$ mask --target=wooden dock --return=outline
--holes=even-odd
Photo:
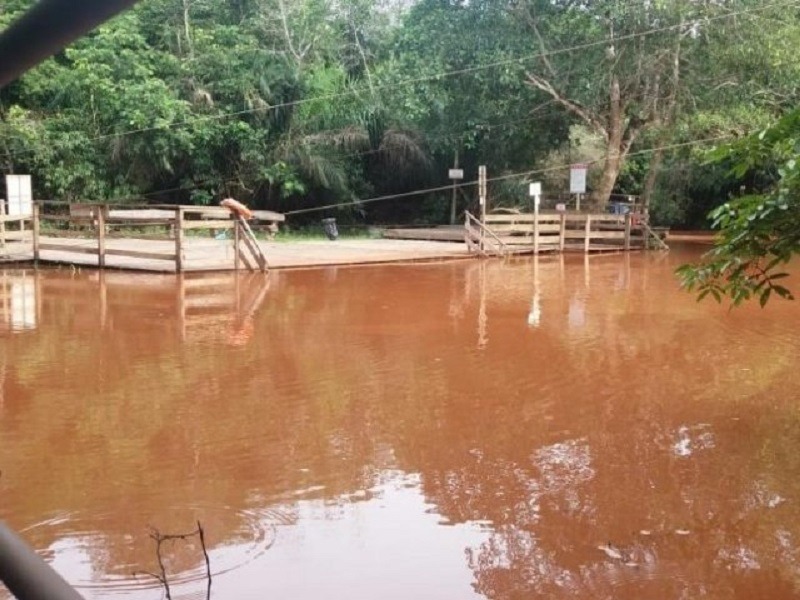
[[[436,242],[371,239],[357,240],[283,242],[259,241],[259,245],[267,259],[269,269],[304,268],[327,266],[446,260],[471,257],[464,245]],[[175,261],[146,257],[174,253],[174,242],[144,239],[106,239],[105,268],[168,273],[178,272]],[[235,271],[233,244],[232,240],[218,240],[206,238],[185,238],[182,245],[182,272]],[[73,265],[77,267],[99,267],[96,243],[92,240],[42,237],[38,260],[43,263]],[[31,243],[15,242],[8,245],[5,262],[24,263],[35,262]],[[56,246],[60,249],[48,249]]]
[[[464,226],[394,230],[387,239],[281,242],[270,239],[284,215],[263,211],[260,220],[249,222],[219,207],[177,206],[133,209],[113,209],[107,205],[50,205],[36,202],[30,217],[0,215],[0,262],[65,264],[75,266],[172,273],[211,271],[257,270],[457,259],[473,256],[507,256],[516,254],[577,251],[587,253],[627,251],[646,247],[649,228],[631,215],[585,214],[532,214],[510,213],[484,215],[483,222],[468,213]],[[260,227],[267,239],[259,239],[253,232]]]

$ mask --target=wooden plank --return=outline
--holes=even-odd
[[[112,226],[117,227],[121,226],[136,227],[161,226],[168,226],[174,224],[174,219],[171,218],[167,219],[152,219],[146,220],[130,219],[122,217],[116,217],[107,219],[106,223]]]
[[[593,223],[624,223],[624,215],[609,215],[604,213],[592,214],[574,214],[566,213],[565,216],[567,221],[572,223],[577,222],[583,224],[587,218],[590,218]]]
[[[590,236],[588,236],[592,239],[600,239],[621,240],[625,239],[625,231],[591,231]]]
[[[246,220],[239,215],[238,220],[242,228],[244,234],[244,238],[248,243],[253,254],[254,259],[256,260],[262,272],[266,272],[268,269],[267,259],[258,243],[258,241]]]
[[[245,233],[241,237],[250,251],[253,258],[259,265],[263,270],[265,267],[260,258],[260,250],[258,246],[257,241],[251,240],[250,236]]]
[[[150,252],[120,249],[106,249],[104,254],[109,255],[125,257],[159,260],[167,260],[172,261],[176,260],[176,255],[173,253],[166,253]]]
[[[183,230],[208,229],[233,229],[235,222],[230,220],[185,220],[183,223]]]
[[[559,249],[563,252],[565,245],[566,220],[566,215],[562,214],[560,217],[560,221],[559,244]]]
[[[286,218],[284,214],[266,210],[253,210],[252,212],[255,218],[260,221],[268,221],[280,223],[285,222]]]
[[[32,217],[28,217],[13,215],[13,216],[2,214],[0,216],[0,222],[7,224],[12,223],[22,223],[29,220]]]
[[[71,222],[75,220],[72,216],[65,215],[40,214],[40,220],[47,222]],[[85,222],[84,220],[80,222]]]
[[[531,224],[536,221],[540,223],[560,223],[560,215],[539,215],[538,218],[532,214],[520,214],[518,215],[487,215],[486,220],[486,224]]]
[[[7,242],[12,241],[28,241],[32,240],[32,231],[6,231],[2,239]]]
[[[530,233],[531,229],[531,225],[536,222],[532,222],[528,224],[506,224],[492,225],[491,230],[496,233],[517,232]],[[560,233],[561,227],[560,223],[538,223],[538,229],[540,233]]]
[[[237,246],[236,253],[240,260],[245,266],[249,271],[255,271],[255,266],[253,262],[247,256],[242,250],[240,246]]]
[[[382,234],[382,238],[391,239],[424,240],[437,241],[463,241],[464,231],[463,227],[444,227],[442,228],[411,228],[405,229],[397,228],[384,230]]]
[[[73,245],[46,243],[38,243],[38,251],[46,250],[53,251],[58,251],[81,254],[86,254],[97,255],[97,248],[92,247],[92,248]]]
[[[615,231],[590,231],[588,234],[588,238],[593,239],[613,239],[624,240],[624,231],[617,232]],[[582,240],[587,238],[587,232],[584,230],[566,230],[564,237],[568,239],[580,239]]]

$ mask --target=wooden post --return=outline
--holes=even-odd
[[[2,246],[3,253],[5,253],[6,247],[6,204],[5,200],[0,200],[0,242]],[[24,221],[21,221],[20,229],[24,232]]]
[[[481,252],[485,251],[484,235],[484,228],[486,225],[487,202],[486,193],[486,167],[482,165],[479,168],[479,199],[481,211],[481,215],[480,220],[481,220],[480,247]]]
[[[565,249],[566,231],[566,214],[561,213],[560,218],[560,229],[559,248],[561,253],[563,253]]]
[[[97,227],[98,253],[98,265],[101,269],[105,267],[105,254],[106,250],[105,243],[106,227],[104,206],[98,206]]]
[[[40,207],[38,203],[33,203],[32,208],[33,243],[33,256],[35,264],[37,267],[40,256],[40,252],[39,248],[40,244]]]
[[[457,202],[457,179],[452,178],[452,196],[451,200],[450,223],[452,225],[456,224]],[[459,167],[459,154],[457,148],[454,154],[454,161],[453,172],[457,171]]]
[[[240,256],[240,243],[241,227],[238,219],[235,219],[234,222],[234,265],[237,272],[240,270],[240,265],[241,261]]]
[[[534,210],[533,233],[533,246],[534,254],[538,255],[540,249],[539,230],[539,213],[538,198],[534,198]]]
[[[625,216],[625,232],[624,247],[625,251],[629,251],[631,246],[631,228],[632,216],[629,212]]]
[[[175,235],[175,265],[176,273],[183,273],[183,240],[184,236],[183,223],[183,210],[181,206],[175,208],[175,223],[174,227]]]
[[[591,229],[591,214],[586,214],[585,231],[585,238],[584,242],[585,246],[585,253],[589,253],[590,249]]]

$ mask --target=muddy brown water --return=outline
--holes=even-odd
[[[716,598],[800,598],[800,304],[775,301],[765,311],[751,305],[732,312],[684,294],[671,272],[698,252],[689,245],[666,254],[556,258],[275,272],[270,277],[222,275],[198,278],[85,271],[7,271],[0,275],[0,393],[0,517],[17,530],[87,598],[157,599],[162,595],[153,580],[139,573],[157,569],[149,526],[167,534],[189,531],[199,519],[207,532],[215,599]],[[175,597],[202,598],[204,565],[197,541],[167,543],[164,553]]]

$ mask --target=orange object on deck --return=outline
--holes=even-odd
[[[226,198],[220,202],[220,206],[227,208],[231,212],[239,215],[248,220],[253,218],[253,214],[251,210],[247,207],[241,203],[231,198]]]

